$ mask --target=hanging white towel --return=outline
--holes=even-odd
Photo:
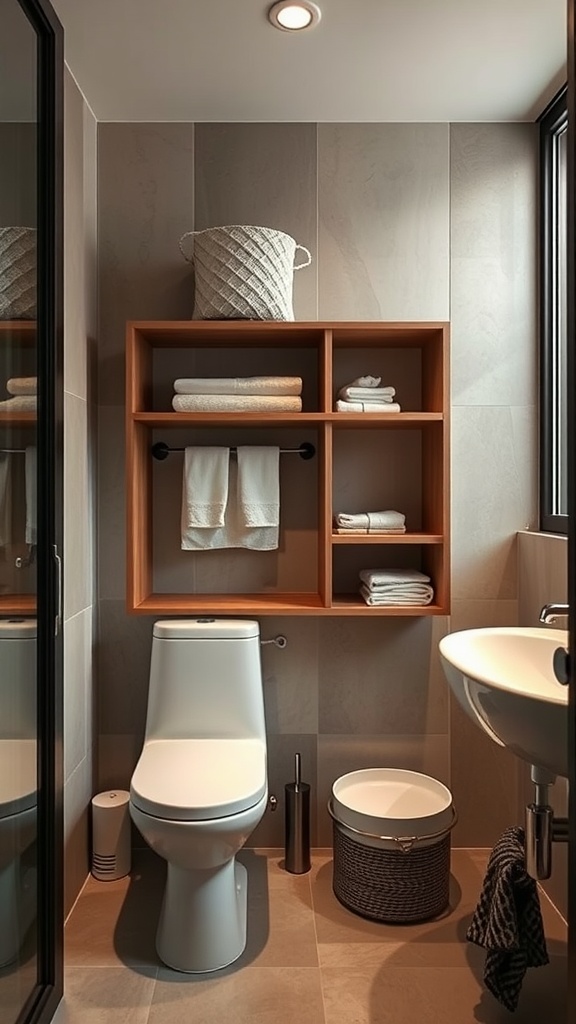
[[[185,448],[183,483],[183,523],[186,528],[191,527],[203,529],[213,529],[224,525],[224,515],[228,498],[228,479],[230,448],[223,447],[199,446]]]
[[[10,453],[2,453],[0,456],[0,547],[6,546],[11,542],[12,536],[12,521],[11,517],[12,495],[12,462]]]
[[[247,527],[273,527],[278,529],[280,508],[279,485],[279,446],[241,446],[237,448],[238,468],[238,494],[240,522]]]
[[[245,548],[253,550],[270,550],[278,548],[278,529],[272,527],[248,528],[240,520],[238,498],[238,466],[235,459],[230,459],[229,467],[228,496],[224,519],[224,525],[215,529],[204,529],[192,527],[186,527],[184,519],[184,502],[182,512],[182,529],[181,546],[183,550],[212,550],[226,548]]]
[[[28,545],[37,545],[37,451],[35,446],[28,446],[25,450],[25,484],[26,506],[26,517],[25,540]]]
[[[174,381],[174,391],[178,394],[205,395],[246,395],[285,396],[300,396],[302,389],[302,377],[262,376],[255,376],[246,378],[182,378]]]

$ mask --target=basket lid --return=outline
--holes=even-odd
[[[448,788],[436,779],[414,771],[392,768],[372,768],[351,772],[337,779],[332,787],[332,801],[334,816],[343,824],[374,836],[404,837],[409,836],[424,838],[449,828],[453,822],[452,796]]]

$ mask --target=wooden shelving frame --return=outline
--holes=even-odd
[[[127,562],[127,608],[130,613],[154,615],[237,614],[269,615],[412,616],[447,614],[450,606],[449,459],[449,324],[445,322],[311,322],[181,321],[175,322],[130,322],[127,326],[126,396]],[[314,592],[210,593],[154,593],[153,588],[152,460],[151,453],[153,431],[226,427],[232,431],[245,427],[294,428],[313,428],[317,435],[318,527],[317,588]],[[153,408],[153,357],[156,349],[239,349],[309,349],[316,353],[319,392],[313,408],[305,407],[301,413],[177,413]],[[421,440],[422,461],[419,484],[423,530],[387,537],[334,534],[332,527],[333,464],[340,430],[356,431],[361,445],[365,430],[418,430]],[[334,394],[344,381],[338,381],[336,367],[341,354],[347,359],[354,350],[385,350],[392,361],[408,349],[417,349],[421,376],[421,407],[392,414],[342,413],[334,412]],[[368,607],[359,594],[333,593],[333,565],[340,552],[357,551],[365,545],[372,561],[378,550],[420,551],[420,566],[431,575],[435,590],[435,603],[425,606]],[[217,364],[217,351],[211,376],[227,376]]]

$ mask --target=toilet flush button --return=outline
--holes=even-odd
[[[195,621],[200,624],[212,623],[216,621],[214,618],[199,618]]]

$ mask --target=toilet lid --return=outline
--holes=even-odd
[[[142,811],[160,818],[175,820],[205,820],[233,815],[254,806],[265,795],[267,787],[266,768],[266,747],[262,741],[253,739],[149,740],[145,745],[132,778],[130,793],[132,803]]]
[[[37,802],[37,758],[36,741],[32,739],[0,739],[0,818],[8,817],[34,807]]]

